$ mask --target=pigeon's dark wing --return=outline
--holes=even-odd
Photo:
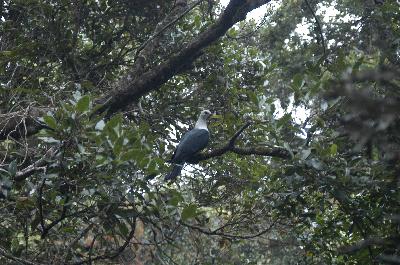
[[[209,134],[208,130],[202,129],[197,129],[195,128],[186,133],[182,138],[171,160],[174,163],[178,164],[183,163],[192,156],[206,147],[208,143],[209,139]]]

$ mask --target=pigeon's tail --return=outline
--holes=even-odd
[[[166,181],[173,180],[179,175],[180,175],[183,165],[175,164],[172,170],[169,174],[166,175],[164,180]]]

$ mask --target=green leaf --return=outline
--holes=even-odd
[[[49,115],[47,115],[43,117],[44,122],[50,127],[54,129],[57,128],[57,123],[54,117]]]
[[[8,171],[9,172],[11,176],[15,176],[17,171],[17,161],[15,160],[13,161],[9,164]]]
[[[292,88],[296,91],[300,89],[304,84],[304,80],[303,75],[298,73],[299,74],[296,74],[293,78],[292,84]]]
[[[284,128],[288,127],[288,123],[290,123],[292,119],[292,117],[290,113],[287,113],[281,117],[277,122],[276,124],[277,128],[286,127]]]
[[[314,159],[310,159],[312,160],[305,162],[312,167],[317,170],[322,170],[324,166],[318,159],[312,158]]]
[[[189,204],[191,205],[186,206],[183,210],[181,214],[181,219],[184,221],[194,217],[197,216],[197,206],[193,204]]]
[[[122,122],[122,116],[118,114],[113,117],[106,123],[105,128],[108,132],[113,132],[111,133],[115,134],[119,133],[120,125]]]
[[[19,209],[31,209],[35,208],[35,200],[34,202],[33,198],[22,196],[20,197],[18,197],[16,201],[16,208]]]
[[[123,145],[124,138],[122,137],[120,137],[114,142],[113,151],[116,156],[120,155]]]
[[[87,111],[89,108],[90,101],[90,97],[87,95],[82,97],[81,97],[77,103],[76,108],[77,111],[82,113],[83,112]]]
[[[0,51],[0,58],[6,58],[15,56],[16,52],[11,50],[12,51],[8,50],[4,50],[6,51]]]
[[[306,149],[302,150],[300,154],[301,160],[306,160],[309,156],[311,153],[311,149]]]
[[[255,93],[252,91],[248,91],[247,94],[248,92],[248,96],[253,104],[257,106],[259,105],[259,100],[256,94],[257,93]]]
[[[89,89],[95,88],[94,87],[93,83],[87,80],[83,80],[81,83],[81,87],[86,90]]]
[[[294,157],[294,154],[291,147],[290,146],[286,141],[284,144],[284,148],[290,153],[291,157]]]
[[[143,151],[141,149],[137,148],[133,148],[127,152],[126,152],[121,155],[121,160],[124,161],[134,161],[143,159],[145,155]]]
[[[174,190],[172,192],[171,190],[172,196],[172,198],[167,202],[168,204],[176,207],[177,205],[178,207],[179,202],[185,201],[184,200],[181,194],[182,193],[177,192],[179,191]]]
[[[43,142],[50,143],[58,143],[56,144],[60,143],[60,141],[52,137],[39,137],[37,138],[43,141]]]
[[[338,146],[336,144],[332,144],[330,147],[330,154],[333,156],[337,154],[337,152]]]
[[[127,235],[129,232],[129,230],[125,223],[120,223],[119,222],[118,227],[122,235]]]
[[[146,174],[150,175],[154,175],[158,173],[158,165],[156,160],[154,159],[150,159],[150,161],[148,165],[147,164]]]
[[[353,72],[358,72],[360,68],[360,67],[364,62],[364,57],[362,57],[358,59],[353,66],[352,69]]]
[[[104,129],[105,125],[105,124],[104,120],[101,120],[97,122],[95,126],[96,131],[97,130],[101,130],[100,131]]]

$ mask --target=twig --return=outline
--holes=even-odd
[[[25,179],[37,171],[42,170],[46,173],[47,166],[46,168],[47,162],[46,160],[53,158],[58,152],[55,147],[53,147],[48,150],[47,151],[44,156],[33,164],[28,166],[22,170],[18,171],[14,177],[14,181],[18,182],[21,181]]]
[[[90,261],[91,262],[98,260],[112,259],[118,257],[126,248],[131,242],[131,241],[134,236],[135,228],[134,224],[132,227],[131,225],[131,230],[124,242],[118,249],[114,251],[114,253],[100,255],[93,257],[89,256],[88,259],[84,260],[74,263],[72,264],[77,265],[86,264]]]
[[[240,128],[233,136],[230,140],[228,146],[229,144],[229,147],[233,148],[235,143],[237,139],[243,131],[251,125],[251,122],[248,122]]]
[[[66,214],[68,207],[67,205],[69,200],[69,197],[67,196],[64,204],[62,208],[62,211],[60,217],[53,221],[47,226],[42,230],[41,237],[42,239],[46,237],[48,233],[52,228],[63,220],[67,217]]]
[[[217,232],[221,229],[220,228],[213,230],[207,230],[204,228],[197,226],[188,224],[180,220],[180,224],[191,229],[197,230],[198,231],[204,234],[209,235],[221,236],[226,238],[237,239],[249,239],[261,236],[271,230],[272,228],[276,223],[276,221],[272,222],[269,227],[263,230],[258,233],[251,235],[234,235],[221,232]]]
[[[12,73],[10,78],[6,84],[5,85],[6,88],[11,88],[12,86],[12,79],[13,79],[17,69],[19,66],[19,65],[17,62],[16,65]]]
[[[317,26],[321,39],[323,50],[324,58],[326,58],[327,57],[326,50],[325,40],[323,34],[321,24],[318,18],[314,12],[308,1],[309,0],[305,0],[305,2],[307,6],[312,14],[316,22]]]
[[[7,252],[6,250],[1,247],[0,248],[0,255],[8,259],[16,262],[20,264],[29,265],[41,265],[41,263],[37,263],[22,259],[14,256],[8,253]]]
[[[45,225],[43,213],[42,197],[44,184],[45,184],[46,178],[44,178],[40,187],[39,186],[37,202],[38,204],[39,212],[40,226],[41,224],[42,233],[45,229]]]
[[[196,2],[191,6],[170,22],[168,23],[161,29],[147,39],[137,50],[135,56],[135,58],[137,58],[142,50],[146,47],[148,43],[157,37],[174,24],[184,16],[198,5],[205,0],[200,0]]]
[[[95,223],[91,223],[82,231],[81,232],[69,245],[63,257],[64,260],[67,260],[69,253],[70,255],[71,250],[78,241],[82,238],[93,228],[94,224]],[[96,237],[95,235],[92,241],[92,243],[90,246],[89,257],[90,259],[91,251],[92,246],[93,248],[94,241]],[[90,261],[89,264],[91,264]]]
[[[88,263],[89,264],[91,265],[92,263],[92,254],[94,245],[97,238],[97,234],[95,235],[94,235],[89,248],[89,252]]]

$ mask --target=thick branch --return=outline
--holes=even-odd
[[[231,152],[235,153],[239,155],[249,155],[268,156],[280,158],[285,159],[289,159],[291,156],[287,149],[280,147],[255,146],[250,147],[246,147],[240,148],[241,147],[226,148],[229,146],[227,145],[209,151],[196,154],[188,163],[198,163],[199,161],[206,160],[211,158],[220,156],[227,152]]]
[[[272,0],[231,0],[226,8],[217,21],[213,24],[205,31],[201,33],[186,46],[159,65],[141,74],[140,71],[132,71],[139,74],[134,76],[128,75],[123,79],[128,80],[128,82],[122,82],[121,86],[115,91],[97,101],[97,102],[103,105],[97,109],[96,113],[101,113],[107,111],[109,115],[118,112],[144,95],[154,90],[158,89],[171,78],[185,70],[185,66],[192,63],[200,56],[203,49],[210,45],[222,36],[236,23],[245,19],[248,12],[270,2]],[[0,115],[0,140],[4,140],[9,136],[16,138],[33,135],[45,126],[37,122],[37,117],[42,116],[45,109],[36,109],[36,113],[30,112],[30,116],[22,115],[25,113],[13,113]],[[168,27],[170,22],[162,24],[160,30],[156,29],[156,35],[150,38],[150,41],[144,44],[145,47],[139,52],[139,56],[156,42],[158,41],[158,36]],[[137,62],[136,64],[142,67],[143,63]],[[188,8],[184,8],[183,13],[187,12]],[[182,11],[183,5],[177,8]],[[180,18],[182,13],[178,17]]]
[[[245,19],[247,12],[271,1],[269,0],[257,0],[253,1],[245,0],[231,0],[227,7],[218,20],[205,31],[199,34],[199,36],[177,53],[173,55],[163,63],[146,72],[139,77],[135,79],[111,94],[103,98],[100,102],[105,102],[98,112],[102,112],[106,111],[110,114],[117,112],[151,91],[159,89],[162,85],[175,75],[180,73],[184,70],[184,66],[191,63],[200,56],[202,50],[214,42],[226,33],[228,29],[241,20]]]
[[[398,106],[398,101],[396,97],[379,98],[375,96],[370,89],[359,90],[354,88],[354,83],[365,82],[380,82],[394,87],[394,89],[398,89],[400,87],[394,82],[400,80],[400,72],[398,69],[382,68],[377,69],[364,71],[362,72],[358,72],[331,84],[331,89],[325,93],[324,98],[329,100],[341,96],[348,98],[352,107],[362,106],[362,110],[367,112],[376,116],[384,114],[393,114],[397,115],[400,114]]]
[[[400,256],[392,255],[386,255],[382,254],[377,257],[378,260],[384,262],[388,264],[400,264]]]

